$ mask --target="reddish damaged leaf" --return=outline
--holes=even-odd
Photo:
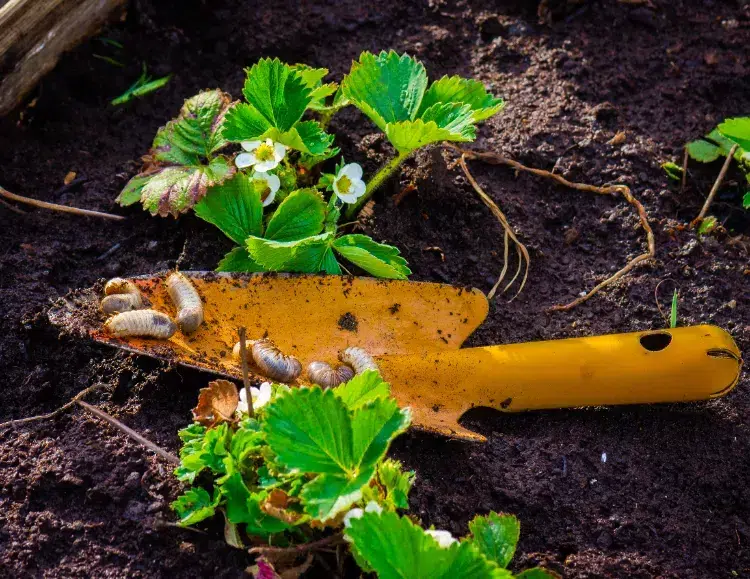
[[[288,524],[293,525],[303,516],[299,513],[291,512],[286,510],[290,503],[289,496],[283,490],[277,489],[273,489],[269,494],[265,501],[261,504],[261,509],[267,514],[283,521]]]
[[[141,201],[145,210],[149,211],[153,215],[165,216],[170,215],[176,217],[180,214],[186,212],[205,196],[209,187],[220,184],[233,175],[235,171],[234,166],[225,158],[220,156],[212,160],[209,166],[177,166],[167,167],[152,175],[146,184],[141,187]]]
[[[205,426],[212,426],[218,422],[232,420],[239,402],[239,398],[238,391],[234,383],[221,379],[210,382],[207,387],[200,390],[197,406],[192,411],[194,420],[199,423]]]
[[[257,560],[256,565],[247,568],[247,572],[256,579],[280,579],[280,576],[276,572],[273,567],[265,558],[262,557]]]

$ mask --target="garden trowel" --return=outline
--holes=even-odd
[[[570,407],[702,400],[724,395],[738,383],[742,356],[729,334],[711,325],[495,346],[460,348],[488,314],[488,300],[479,290],[433,283],[338,276],[181,272],[191,279],[203,301],[205,323],[189,337],[177,332],[168,340],[112,337],[103,327],[104,317],[99,311],[100,295],[92,288],[67,297],[50,310],[51,322],[106,344],[230,377],[241,378],[241,367],[231,354],[241,326],[246,328],[248,338],[268,337],[285,353],[297,357],[305,368],[312,360],[334,364],[340,352],[351,345],[365,348],[374,358],[400,404],[412,407],[414,426],[458,438],[484,440],[481,436],[457,424],[462,414],[473,407],[489,407],[505,412]],[[166,273],[132,278],[154,309],[174,316],[174,307],[165,288]],[[297,383],[307,383],[303,373]]]

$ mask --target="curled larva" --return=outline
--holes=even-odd
[[[235,359],[241,361],[241,342],[237,342],[233,348],[232,354]],[[252,357],[252,347],[255,341],[249,340],[245,340],[246,350],[246,354],[248,358],[248,361],[252,362],[251,355]]]
[[[359,347],[349,347],[339,354],[339,360],[354,369],[356,374],[360,374],[367,370],[371,370],[380,371],[372,356],[365,350]]]
[[[171,273],[166,281],[168,292],[176,307],[177,313],[176,320],[180,330],[185,334],[193,333],[200,326],[203,321],[203,307],[200,296],[195,288],[188,278],[179,272]]]
[[[148,337],[160,339],[168,339],[174,334],[177,328],[175,324],[168,315],[154,310],[146,309],[148,310],[137,310],[118,313],[106,322],[105,326],[110,333],[116,337]]]
[[[352,379],[354,375],[354,371],[347,365],[340,365],[335,369],[325,362],[314,361],[307,366],[307,373],[311,382],[325,388],[335,387]]]
[[[114,294],[106,296],[101,302],[101,308],[104,313],[110,314],[140,309],[143,305],[141,298],[138,294],[126,293]]]
[[[105,295],[120,294],[135,294],[140,296],[140,292],[136,285],[132,281],[121,278],[111,278],[105,285],[104,289]]]
[[[253,342],[252,347],[252,355],[256,365],[264,375],[274,380],[287,383],[294,381],[301,374],[302,368],[301,363],[294,356],[285,356],[270,340],[262,339]]]

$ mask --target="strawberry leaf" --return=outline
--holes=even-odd
[[[311,101],[308,106],[311,110],[322,111],[328,108],[325,103],[325,100],[336,92],[337,88],[337,83],[323,83],[323,78],[330,72],[325,68],[315,68],[302,64],[297,64],[292,67],[300,77],[307,88],[311,91],[310,95]]]
[[[427,84],[427,74],[423,65],[415,59],[407,55],[400,56],[393,51],[387,52],[383,51],[377,56],[367,52],[362,53],[358,62],[353,63],[351,71],[342,82],[343,95],[367,115],[384,132],[387,124],[396,122],[414,120],[419,109]]]
[[[247,77],[242,91],[249,106],[255,109],[268,123],[272,127],[284,132],[292,128],[301,118],[304,112],[311,101],[311,92],[297,72],[290,66],[277,59],[262,59],[247,71]]]
[[[266,237],[271,240],[282,241],[290,241],[299,240],[319,234],[322,230],[326,212],[326,203],[318,191],[312,188],[296,190],[287,196],[278,207],[274,213],[266,228]]]
[[[362,498],[362,487],[368,484],[374,475],[374,468],[370,467],[361,471],[353,480],[344,475],[324,474],[319,476],[304,486],[300,496],[305,506],[305,510],[312,518],[325,521],[335,517],[343,511],[348,509]]]
[[[514,515],[503,515],[492,512],[486,516],[477,516],[468,524],[471,535],[470,540],[479,551],[488,559],[503,568],[507,567],[513,558],[520,535],[520,523]]]
[[[450,103],[467,104],[471,107],[473,120],[477,122],[487,119],[501,110],[504,105],[503,99],[495,97],[489,93],[481,82],[471,79],[465,79],[458,76],[445,76],[430,85],[423,97],[418,114],[420,118],[426,110],[435,104]]]
[[[407,509],[409,505],[408,502],[408,497],[416,475],[414,471],[403,472],[401,463],[398,460],[388,459],[378,464],[378,480],[386,492],[386,502],[390,504],[394,509]]]
[[[216,226],[228,237],[241,246],[249,235],[262,235],[263,227],[262,221],[263,215],[263,208],[260,194],[254,186],[250,178],[243,173],[239,173],[230,180],[221,185],[212,188],[209,192],[195,207],[195,212],[198,217]]]
[[[268,271],[283,271],[303,273],[315,273],[323,271],[329,274],[340,274],[341,270],[331,249],[333,238],[332,233],[323,234],[289,242],[282,242],[250,236],[246,241],[246,247],[251,258]]]
[[[750,117],[740,117],[736,118],[727,119],[717,127],[720,134],[737,144],[746,151],[750,151]]]
[[[205,489],[198,487],[194,487],[189,489],[175,500],[171,505],[172,509],[176,512],[180,519],[178,523],[181,526],[187,526],[192,525],[209,518],[213,516],[220,499],[219,493],[215,493],[215,497],[213,500]]]
[[[367,236],[356,234],[349,234],[336,239],[333,245],[336,252],[371,274],[380,277],[394,279],[406,279],[411,272],[405,259],[401,257],[398,249],[392,246],[377,243]]]
[[[511,579],[513,574],[489,561],[467,542],[455,543],[446,548],[441,547],[437,540],[406,517],[400,517],[395,513],[386,511],[381,513],[365,512],[362,517],[352,519],[345,534],[358,558],[364,560],[369,567],[375,571],[380,579],[401,579],[405,577],[427,577],[437,579],[467,579],[480,577],[490,579]]]
[[[144,208],[154,215],[158,214],[162,216],[172,215],[175,217],[191,208],[205,196],[209,187],[220,184],[235,173],[235,169],[225,157],[220,156],[213,159],[209,165],[191,166],[175,166],[167,167],[152,175],[141,191],[141,200]]]
[[[400,153],[408,153],[429,144],[444,141],[468,142],[474,140],[476,135],[476,130],[470,106],[453,103],[439,103],[427,109],[419,119],[390,124],[386,126],[385,133],[389,140]]]
[[[244,272],[251,273],[268,271],[260,265],[252,258],[244,247],[236,247],[224,256],[218,265],[216,271],[221,272]]]
[[[116,199],[116,202],[122,206],[127,206],[132,205],[140,201],[141,199],[143,187],[149,182],[151,175],[137,175],[130,179]]]
[[[379,373],[375,370],[367,370],[362,373],[356,375],[346,383],[341,385],[333,390],[334,392],[350,410],[354,410],[364,405],[377,399],[384,399],[390,397],[390,385],[384,381]]]

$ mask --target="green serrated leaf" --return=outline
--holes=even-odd
[[[350,72],[342,81],[342,92],[348,100],[367,115],[384,132],[387,124],[415,119],[427,85],[427,74],[423,65],[415,59],[405,54],[400,56],[393,51],[387,52],[383,51],[377,56],[367,52],[362,53],[358,62],[354,62]]]
[[[239,142],[249,140],[254,140],[263,138],[272,127],[270,122],[259,112],[251,106],[245,103],[237,103],[227,112],[222,133],[223,137],[230,142]]]
[[[281,242],[255,237],[249,237],[246,241],[246,246],[252,259],[268,271],[282,271],[304,273],[316,273],[322,271],[331,274],[340,274],[340,268],[331,249],[333,236],[330,232],[319,235],[313,236],[300,240],[287,242]]]
[[[449,104],[437,104],[426,110],[423,117],[415,120],[388,124],[385,130],[386,135],[393,146],[401,153],[408,153],[429,144],[445,141],[466,142],[474,140],[476,136],[476,129],[473,121],[471,108],[467,105]]]
[[[520,535],[520,524],[517,518],[512,515],[499,514],[492,512],[485,516],[477,516],[468,524],[471,535],[470,541],[486,558],[503,568],[507,567],[513,558]]]
[[[270,129],[261,135],[262,139],[269,138],[276,142],[279,142],[288,147],[306,154],[319,155],[325,153],[333,142],[333,136],[326,133],[318,121],[304,121],[297,124],[292,128],[284,133],[274,128]]]
[[[742,204],[743,204],[743,208],[748,209],[750,209],[750,191],[749,191],[744,194]]]
[[[290,66],[277,59],[262,59],[247,71],[247,76],[243,90],[246,101],[273,127],[283,132],[290,130],[301,118],[311,100],[311,91],[306,86],[299,74]]]
[[[323,84],[323,78],[330,72],[325,68],[315,68],[302,64],[297,64],[292,67],[301,78],[306,87],[312,91],[310,95],[311,101],[307,108],[318,111],[327,109],[324,100],[336,92],[338,84],[334,83]]]
[[[204,489],[200,487],[193,487],[188,490],[171,503],[171,507],[177,514],[180,518],[178,524],[181,526],[190,526],[213,516],[219,501],[220,496],[217,492],[215,499],[212,499],[208,492]]]
[[[231,102],[230,96],[219,90],[211,90],[202,92],[186,100],[181,109],[178,117],[159,130],[153,142],[151,155],[157,161],[174,165],[197,165],[227,144],[222,135],[223,123]]]
[[[411,421],[411,413],[408,408],[400,409],[395,399],[390,398],[386,399],[377,399],[359,408],[353,412],[352,423],[353,438],[352,443],[352,451],[359,468],[365,468],[374,467],[379,460],[383,458],[391,441],[407,429]]]
[[[304,505],[305,512],[315,519],[323,521],[330,520],[349,508],[362,498],[362,487],[368,484],[374,475],[375,469],[371,467],[361,471],[353,480],[344,475],[324,474],[319,476],[304,486],[300,495]]]
[[[750,151],[750,117],[739,117],[735,118],[727,119],[716,127],[720,134],[737,144],[746,151]]]
[[[267,443],[279,462],[287,468],[312,473],[325,473],[343,475],[351,473],[357,465],[352,450],[353,433],[350,414],[343,402],[330,390],[325,391],[316,387],[296,389],[281,396],[271,403],[266,412],[266,418],[263,427]]]
[[[217,266],[216,271],[221,272],[236,272],[255,273],[267,271],[264,267],[259,264],[252,258],[244,247],[236,247],[224,256]]]
[[[356,234],[348,234],[335,240],[333,246],[338,253],[353,263],[375,276],[392,279],[406,279],[411,272],[405,259],[401,257],[398,249],[392,246],[378,243],[367,236]]]
[[[688,153],[691,158],[700,162],[707,163],[711,162],[719,158],[722,154],[721,150],[718,146],[702,139],[701,139],[688,143],[686,147]]]
[[[326,211],[326,203],[318,191],[312,187],[308,189],[301,189],[290,193],[278,207],[270,220],[266,229],[266,237],[271,240],[280,241],[295,241],[319,234],[322,230]]]
[[[380,483],[386,491],[386,501],[390,503],[394,508],[405,509],[409,508],[408,497],[417,474],[413,471],[403,471],[402,465],[399,461],[391,459],[386,459],[378,465],[378,479]]]
[[[211,188],[207,195],[195,206],[195,212],[198,217],[216,226],[228,237],[238,244],[242,245],[247,237],[252,235],[259,236],[263,234],[263,209],[260,192],[256,190],[250,178],[243,173],[238,173],[230,180],[218,186]]]
[[[210,469],[215,475],[222,475],[226,473],[226,466],[224,460],[230,454],[227,447],[229,435],[228,427],[224,424],[208,430],[198,425],[194,425],[179,432],[184,443],[180,453],[180,466],[175,470],[175,474],[179,480],[192,483],[197,475],[205,469]]]
[[[350,526],[346,531],[346,537],[352,544],[352,551],[383,579],[425,578],[434,579],[511,579],[512,575],[509,571],[500,568],[485,558],[467,542],[455,543],[447,548],[442,548],[435,539],[406,517],[400,517],[395,513],[386,511],[382,513],[369,512],[350,521]]]
[[[477,122],[487,119],[501,110],[505,104],[503,99],[495,97],[489,93],[481,82],[471,79],[467,79],[456,76],[445,76],[430,85],[422,100],[417,117],[421,117],[426,110],[437,103],[453,103],[466,104],[471,107],[473,120]]]
[[[390,385],[383,380],[379,372],[375,370],[365,370],[363,373],[356,375],[346,383],[339,386],[333,389],[334,394],[341,399],[350,410],[354,410],[363,406],[368,403],[378,399],[384,399],[390,397]]]
[[[116,199],[116,202],[122,206],[128,206],[136,203],[141,200],[142,192],[143,188],[151,178],[151,175],[137,175],[130,179]]]

